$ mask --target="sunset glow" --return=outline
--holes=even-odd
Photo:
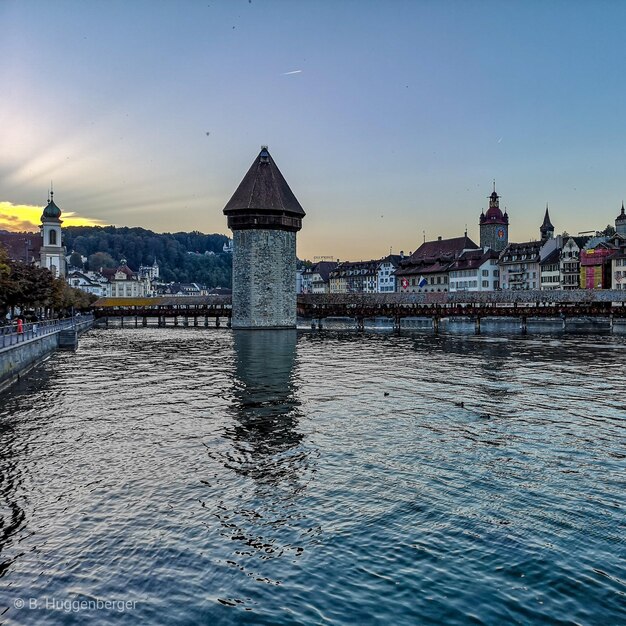
[[[38,230],[41,223],[40,219],[44,207],[33,205],[15,205],[9,202],[0,201],[0,230],[5,230],[11,232],[30,232]],[[80,216],[73,212],[62,213],[61,218],[64,226],[89,226],[106,225],[102,220],[93,219]]]

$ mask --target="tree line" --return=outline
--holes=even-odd
[[[78,310],[87,309],[96,298],[92,295],[69,286],[63,278],[55,278],[49,270],[18,261],[11,260],[4,248],[0,247],[0,321],[6,319],[9,312],[13,318],[17,308],[26,317],[34,317],[37,310],[47,309],[54,315],[63,316],[70,313],[71,309]]]
[[[158,234],[146,229],[109,226],[101,227],[73,226],[64,228],[64,243],[68,251],[76,254],[70,258],[70,264],[79,267],[79,255],[88,259],[83,269],[97,271],[103,268],[113,268],[119,265],[120,260],[125,259],[130,268],[137,271],[141,265],[152,265],[156,259],[159,266],[161,279],[165,282],[194,282],[213,287],[231,287],[232,254],[223,254],[223,246],[229,239],[223,234],[206,234],[196,231]]]

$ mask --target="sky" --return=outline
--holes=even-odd
[[[192,230],[230,234],[222,211],[260,149],[265,144],[307,214],[298,237],[298,256],[362,260],[415,249],[426,239],[467,235],[479,242],[478,220],[494,182],[510,217],[509,241],[537,239],[547,202],[556,232],[576,233],[612,225],[626,194],[626,77],[626,2],[608,1],[297,0],[118,1],[0,0],[0,228],[18,230],[37,221],[53,180],[56,204],[76,223],[140,226],[159,232]]]

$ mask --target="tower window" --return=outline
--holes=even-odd
[[[51,230],[49,233],[49,245],[57,245],[57,234],[56,230]]]

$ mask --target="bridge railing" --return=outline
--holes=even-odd
[[[35,322],[27,322],[23,323],[21,328],[15,323],[0,327],[0,350],[21,343],[44,336],[52,334],[66,329],[75,328],[79,329],[90,324],[95,317],[91,314],[86,315],[77,315],[73,317],[61,319],[43,320]]]

